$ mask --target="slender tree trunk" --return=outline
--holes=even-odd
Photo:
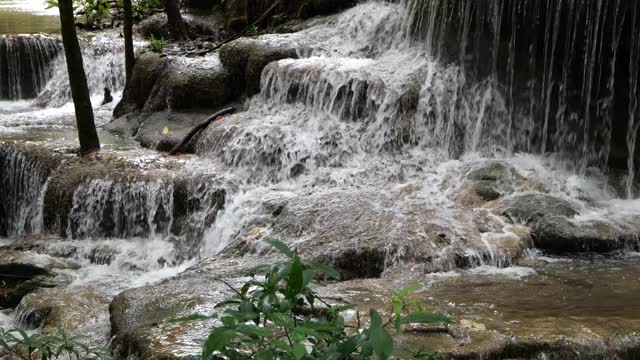
[[[167,16],[169,28],[172,37],[176,40],[183,40],[188,39],[188,37],[185,24],[180,13],[180,9],[179,7],[178,0],[164,0],[164,5]]]
[[[62,36],[72,96],[74,104],[80,145],[80,154],[85,155],[100,149],[100,144],[95,125],[93,111],[90,99],[90,95],[84,70],[81,49],[78,40],[75,25],[72,3],[73,0],[59,0],[59,7]]]
[[[132,0],[123,0],[124,16],[124,29],[125,55],[126,83],[129,83],[130,79],[131,79],[133,67],[135,63],[135,59],[133,43],[133,32],[132,28],[133,24],[132,3]]]

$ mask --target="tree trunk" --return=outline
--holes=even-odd
[[[164,5],[167,16],[169,29],[170,33],[174,40],[183,40],[188,39],[186,28],[180,13],[180,9],[178,4],[178,0],[164,0]]]
[[[132,0],[123,0],[124,18],[124,29],[125,55],[126,84],[128,84],[131,78],[132,74],[133,67],[135,63],[135,57],[134,53],[132,29],[133,23],[132,4]]]
[[[80,154],[85,155],[100,149],[100,144],[94,121],[94,115],[90,99],[90,95],[83,66],[83,60],[80,46],[78,40],[75,25],[72,0],[59,0],[59,7],[62,36],[67,66],[71,91],[75,110],[80,146]]]

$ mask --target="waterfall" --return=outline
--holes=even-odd
[[[595,0],[402,0],[403,14],[400,24],[402,42],[423,47],[444,66],[454,66],[458,69],[445,90],[448,99],[439,96],[425,106],[435,105],[443,118],[435,128],[434,137],[454,139],[456,131],[465,134],[458,137],[465,142],[464,149],[474,151],[483,142],[491,149],[500,148],[509,153],[517,151],[564,154],[582,175],[590,166],[628,168],[629,182],[633,182],[635,164],[638,108],[637,104],[640,60],[638,56],[640,7],[635,2]],[[498,124],[501,133],[486,137],[483,131],[487,127],[480,115]],[[479,106],[476,112],[464,113],[473,106]]]
[[[109,88],[112,93],[122,91],[124,87],[125,76],[123,48],[123,41],[114,33],[106,33],[96,35],[81,42],[85,72],[89,89],[91,96],[102,96],[105,87]],[[68,78],[68,72],[64,56],[59,56],[52,66],[52,76],[36,99],[36,104],[45,107],[58,107],[72,101]]]
[[[21,235],[40,231],[41,222],[42,194],[48,177],[57,163],[54,159],[44,156],[40,157],[37,153],[24,151],[9,145],[0,145],[0,169],[2,169],[0,180],[0,236],[16,237]]]
[[[160,180],[156,181],[134,181],[120,182],[113,180],[96,179],[81,184],[75,191],[73,197],[73,206],[69,214],[67,236],[73,239],[103,238],[166,237],[171,227],[173,206],[173,190],[171,185]]]
[[[51,64],[61,51],[61,45],[58,38],[40,35],[27,36],[21,35],[19,36],[0,36],[0,99],[9,99],[13,100],[35,98],[51,77]]]

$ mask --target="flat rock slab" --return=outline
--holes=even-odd
[[[359,305],[358,309],[365,315],[371,307],[388,314],[391,310],[391,294],[413,282],[423,286],[412,296],[429,311],[448,315],[454,321],[452,325],[412,326],[396,338],[402,345],[434,351],[440,359],[526,359],[535,358],[558,359],[634,359],[640,349],[640,303],[636,300],[640,289],[640,264],[638,260],[603,260],[595,264],[589,261],[565,259],[555,262],[541,261],[542,265],[537,270],[521,268],[510,271],[497,269],[480,272],[474,270],[418,276],[396,276],[377,279],[360,279],[331,284],[318,290],[323,296],[339,296]],[[213,305],[233,295],[219,279],[224,279],[237,288],[247,279],[241,275],[253,266],[277,260],[273,258],[252,257],[244,259],[211,258],[181,275],[160,284],[127,291],[115,298],[110,307],[116,347],[120,353],[145,358],[165,358],[180,359],[199,354],[202,348],[193,340],[207,337],[214,324],[212,320],[194,322],[182,319],[193,314],[209,315],[216,311]],[[355,312],[345,313],[347,321],[355,321]]]
[[[431,311],[447,314],[456,321],[443,331],[431,332],[426,328],[406,332],[398,338],[405,345],[437,351],[441,359],[636,359],[640,351],[640,304],[637,300],[640,289],[640,263],[637,259],[604,261],[595,265],[591,261],[573,260],[548,264],[533,275],[522,277],[511,277],[503,275],[482,275],[471,272],[442,277],[434,276],[415,280],[426,287],[414,295]],[[390,310],[391,291],[400,289],[412,280],[369,279],[362,281],[341,283],[323,290],[334,295],[341,295],[361,305],[360,310],[365,313],[372,307]]]

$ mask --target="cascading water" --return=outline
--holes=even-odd
[[[410,227],[412,208],[448,210],[448,218],[431,221],[454,230],[454,237],[468,239],[466,243],[450,244],[441,249],[442,265],[438,269],[452,269],[456,264],[510,266],[510,256],[498,253],[497,243],[516,237],[505,223],[475,239],[467,233],[470,220],[456,212],[455,194],[464,184],[464,174],[482,159],[497,158],[524,173],[549,176],[542,180],[545,190],[559,197],[574,198],[579,192],[584,212],[600,212],[592,207],[609,207],[616,195],[593,169],[593,180],[576,184],[574,170],[583,175],[588,167],[608,158],[612,128],[611,117],[600,111],[598,117],[589,113],[594,106],[610,110],[615,101],[604,91],[595,91],[599,79],[620,80],[607,75],[607,68],[589,57],[552,50],[553,39],[534,39],[557,55],[528,53],[531,44],[521,45],[523,33],[515,30],[504,40],[507,10],[516,12],[514,23],[534,10],[504,2],[487,2],[487,8],[462,1],[452,3],[436,1],[406,1],[396,4],[373,0],[346,11],[328,24],[320,24],[295,34],[261,37],[266,42],[289,41],[299,45],[299,59],[288,59],[270,63],[262,73],[261,94],[252,99],[247,112],[231,116],[206,130],[196,151],[247,179],[229,201],[212,228],[205,234],[202,256],[215,254],[262,231],[298,243],[323,237],[321,224],[304,222],[296,234],[278,232],[279,221],[268,215],[277,204],[309,204],[297,213],[300,218],[317,211],[310,194],[351,202],[352,193],[370,201],[367,206],[390,209],[379,214],[381,220],[389,214],[392,225]],[[608,16],[604,8],[588,7],[571,16],[575,28],[584,16],[589,19],[587,33],[598,33],[594,19]],[[565,103],[562,113],[549,99],[559,91],[565,92],[567,102],[580,93],[593,104],[574,108]],[[552,171],[546,168],[557,160],[519,157],[518,153],[558,153],[557,159],[573,154],[577,161],[570,161]],[[585,78],[578,93],[568,88],[576,72],[571,67],[581,63]],[[323,207],[328,213],[346,211],[335,199]],[[402,260],[397,248],[387,253],[389,265]],[[633,70],[636,63],[614,54],[613,63],[624,62]],[[606,133],[592,131],[597,120],[605,123]],[[614,221],[635,221],[636,211],[631,212]],[[550,14],[546,30],[561,19]],[[381,195],[373,198],[363,190],[373,188]],[[588,51],[603,48],[603,44],[588,44]],[[407,194],[397,191],[396,186],[408,187]],[[632,11],[618,3],[617,11]],[[541,24],[522,22],[537,29]],[[466,253],[456,253],[456,248],[466,248]],[[594,180],[602,187],[594,191]],[[562,64],[560,72],[551,65]],[[605,41],[599,36],[593,42]]]
[[[73,204],[68,221],[67,236],[74,239],[93,238],[111,238],[158,237],[163,238],[167,236],[171,227],[173,200],[173,191],[172,187],[159,180],[154,182],[147,182],[141,181],[120,183],[116,181],[99,179],[82,184],[74,191]]]
[[[463,200],[472,173],[480,168],[488,172],[477,176],[477,183],[496,182],[500,187],[482,193],[492,200],[534,194],[569,204],[564,220],[577,227],[604,224],[610,228],[636,229],[640,213],[637,201],[619,199],[621,192],[611,187],[606,175],[589,166],[613,165],[618,150],[620,122],[624,122],[624,143],[633,154],[637,129],[637,60],[640,55],[637,34],[629,35],[627,29],[636,29],[637,8],[614,2],[506,0],[469,1],[407,0],[398,2],[365,1],[337,16],[293,34],[263,36],[250,40],[297,45],[299,59],[285,59],[268,64],[261,75],[261,92],[247,101],[247,110],[213,123],[197,139],[195,158],[149,156],[162,173],[146,173],[145,155],[133,152],[127,156],[145,158],[119,173],[96,172],[80,178],[61,204],[70,206],[58,228],[66,237],[45,243],[46,253],[81,263],[81,270],[63,270],[73,279],[70,289],[103,286],[109,295],[172,275],[203,258],[223,253],[230,256],[261,249],[257,239],[274,235],[307,255],[324,256],[351,272],[350,277],[381,277],[386,270],[411,264],[413,272],[435,272],[471,268],[480,275],[511,266],[532,247],[527,216],[509,218],[490,206],[475,209],[477,194]],[[39,172],[34,164],[11,154],[11,176],[0,194],[14,194],[16,189],[35,188],[14,207],[0,207],[0,211],[18,214],[4,225],[7,236],[16,237],[40,227],[24,219],[37,215],[48,172],[26,179],[22,172]],[[122,58],[111,41],[97,37],[85,51],[91,94],[98,98],[105,86],[116,92],[123,87]],[[62,58],[57,59],[55,74],[37,100],[42,105],[57,106],[70,101]],[[636,165],[633,156],[622,155],[629,174],[625,180],[626,195],[632,197]],[[513,267],[511,273],[521,277],[536,274],[534,269]],[[611,24],[611,13],[630,14]],[[9,123],[33,115],[10,114]],[[63,126],[70,127],[74,119],[65,112]],[[67,211],[51,201],[54,215]],[[363,256],[372,266],[359,270]],[[494,168],[503,169],[504,178],[491,172]],[[521,24],[537,31],[520,31]],[[576,161],[565,161],[571,153]]]
[[[112,93],[118,93],[123,90],[125,78],[124,73],[123,45],[121,39],[115,34],[106,33],[93,36],[86,40],[83,49],[85,72],[90,93],[92,97],[101,97],[104,92],[104,88],[109,88]],[[51,78],[35,100],[37,105],[49,107],[59,107],[71,101],[71,94],[68,82],[68,75],[64,56],[59,56],[53,65]]]
[[[51,64],[61,51],[61,43],[56,37],[37,35],[29,36],[25,35],[17,36],[0,36],[0,100],[9,99],[14,100],[34,98],[43,88],[52,75]]]
[[[37,154],[21,151],[12,146],[6,146],[0,145],[0,168],[2,172],[0,179],[0,236],[13,238],[28,233],[39,232],[41,228],[41,217],[42,199],[41,195],[45,186],[47,179],[57,164],[53,159],[43,156],[39,158]]]
[[[583,174],[589,166],[628,168],[627,196],[631,198],[637,157],[636,149],[639,85],[639,54],[640,7],[636,2],[588,0],[549,1],[545,0],[498,0],[492,1],[401,0],[404,11],[400,35],[402,42],[422,46],[440,62],[455,67],[455,79],[448,87],[449,96],[444,105],[432,100],[442,117],[438,122],[446,124],[442,137],[454,139],[458,130],[467,150],[477,150],[478,140],[509,152],[519,151],[562,154],[572,159],[573,166]],[[472,116],[464,115],[465,109],[481,106]],[[442,113],[443,106],[451,110]]]

